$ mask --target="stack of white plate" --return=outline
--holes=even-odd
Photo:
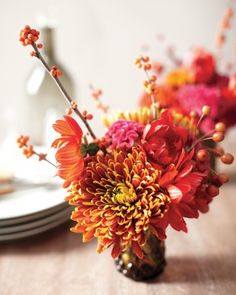
[[[62,189],[61,189],[57,183],[33,183],[27,184],[23,182],[19,185],[16,180],[17,189],[15,192],[0,196],[0,242],[15,240],[31,236],[44,232],[57,226],[69,220],[72,209],[64,200],[66,192]]]

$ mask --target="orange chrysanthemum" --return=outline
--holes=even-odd
[[[69,186],[73,181],[78,180],[82,173],[84,168],[84,160],[81,154],[82,131],[80,127],[76,121],[72,117],[64,115],[64,120],[57,120],[53,127],[61,136],[52,143],[52,147],[53,147],[59,150],[56,153],[56,159],[59,164],[58,167],[58,174],[61,178],[65,180],[64,187]]]
[[[105,156],[96,156],[93,161],[89,162],[84,173],[86,173],[81,180],[71,186],[70,191],[71,195],[68,198],[70,204],[77,206],[72,215],[72,220],[76,221],[77,225],[72,229],[74,232],[83,233],[83,240],[88,241],[94,237],[98,238],[98,246],[97,250],[99,253],[113,244],[112,255],[114,259],[116,257],[130,245],[138,257],[142,258],[143,254],[141,248],[145,244],[146,238],[146,232],[149,230],[160,238],[164,237],[163,231],[159,224],[169,207],[170,199],[167,192],[159,186],[157,181],[160,176],[160,172],[156,169],[147,161],[145,153],[141,149],[133,148],[132,152],[128,154],[121,150]]]

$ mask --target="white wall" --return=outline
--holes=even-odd
[[[56,34],[57,52],[58,58],[67,68],[74,78],[79,96],[79,103],[82,109],[86,108],[96,113],[89,95],[88,85],[92,82],[96,86],[102,87],[105,94],[104,101],[114,108],[133,108],[136,104],[136,100],[140,93],[142,86],[143,74],[133,66],[133,60],[141,51],[142,45],[147,44],[152,48],[149,54],[157,59],[163,55],[159,52],[156,37],[157,33],[164,33],[169,42],[176,45],[180,53],[184,52],[192,45],[204,45],[211,49],[214,49],[214,38],[218,23],[227,4],[225,0],[123,0],[116,1],[112,0],[39,0],[23,0],[19,1],[9,0],[0,0],[1,43],[0,50],[1,64],[0,75],[0,133],[3,139],[5,131],[18,129],[18,120],[22,120],[21,106],[25,103],[23,91],[25,79],[35,61],[29,55],[29,48],[23,48],[18,41],[18,32],[25,24],[34,25],[37,12],[54,14],[58,22],[58,28]],[[236,31],[234,26],[231,40]],[[229,45],[227,56],[231,49]]]

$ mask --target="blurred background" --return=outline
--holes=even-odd
[[[53,38],[56,59],[67,71],[73,83],[75,96],[81,109],[86,109],[94,114],[98,113],[91,98],[89,87],[90,83],[103,89],[103,101],[113,109],[131,109],[135,107],[142,90],[143,73],[137,70],[132,64],[136,56],[143,52],[147,52],[154,61],[159,59],[163,62],[165,58],[165,51],[163,47],[171,45],[176,46],[177,54],[181,56],[193,45],[202,45],[214,51],[214,40],[218,25],[228,1],[224,0],[170,0],[166,1],[156,0],[139,1],[133,0],[126,1],[92,0],[84,1],[80,0],[58,1],[53,0],[27,1],[0,0],[0,16],[2,27],[2,40],[0,49],[1,63],[0,81],[1,85],[0,104],[0,138],[1,142],[11,133],[25,132],[25,123],[27,115],[26,108],[28,101],[26,90],[28,80],[33,67],[37,64],[37,60],[30,57],[30,48],[23,48],[18,41],[19,30],[26,24],[39,28],[43,18],[49,18],[55,28]],[[225,49],[224,57],[229,60],[233,53],[232,47],[235,42],[236,29],[234,25]],[[160,33],[165,36],[165,42],[158,42],[157,37]],[[93,125],[100,132],[99,115]],[[58,91],[58,100],[62,99]]]
[[[73,99],[77,101],[80,109],[87,110],[95,116],[92,125],[98,135],[104,133],[99,113],[91,96],[90,84],[97,88],[102,88],[103,92],[102,101],[112,109],[121,110],[125,109],[132,110],[137,107],[139,97],[142,93],[142,83],[145,78],[142,71],[137,70],[133,63],[134,59],[141,53],[149,54],[152,61],[166,62],[166,47],[175,46],[177,56],[181,56],[194,45],[206,47],[211,51],[215,51],[214,41],[219,22],[225,9],[231,1],[221,0],[170,0],[166,1],[158,0],[122,0],[118,1],[104,0],[97,1],[93,0],[56,0],[23,0],[19,1],[7,0],[0,0],[1,40],[0,52],[1,60],[0,83],[0,171],[9,171],[10,175],[30,177],[36,173],[37,178],[42,177],[40,184],[44,183],[46,175],[54,176],[54,170],[49,168],[45,163],[39,164],[37,160],[26,161],[16,147],[15,140],[17,135],[23,133],[35,138],[35,143],[48,145],[54,134],[46,134],[43,141],[37,140],[41,136],[40,132],[53,123],[57,117],[62,115],[63,111],[67,106],[58,90],[51,84],[50,78],[45,76],[37,59],[30,56],[30,48],[21,46],[19,42],[19,32],[26,24],[39,29],[42,33],[41,39],[44,45],[51,63],[55,63],[62,68],[64,81]],[[236,39],[236,27],[234,22],[224,50],[222,64],[234,58],[233,49]],[[233,153],[236,145],[236,130],[230,130],[226,143],[228,151]],[[48,119],[42,122],[41,127],[38,123],[43,111]],[[51,26],[51,31],[43,31],[40,27]],[[8,203],[6,208],[13,206]],[[11,218],[15,217],[15,211]],[[47,38],[44,44],[43,39]]]

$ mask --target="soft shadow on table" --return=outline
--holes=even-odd
[[[236,276],[236,253],[231,255],[225,255],[202,257],[171,257],[167,258],[167,264],[165,269],[163,273],[155,279],[148,282],[152,284],[157,283],[167,283],[190,282],[195,282],[220,281],[225,280],[235,282]]]
[[[88,246],[82,242],[82,237],[81,235],[70,232],[70,227],[72,227],[72,222],[68,222],[60,226],[44,233],[34,236],[20,240],[10,241],[8,242],[0,243],[0,255],[6,251],[9,253],[16,254],[16,255],[27,252],[28,255],[33,254],[33,255],[51,251],[54,252],[61,252],[70,251],[74,249],[79,249]]]

